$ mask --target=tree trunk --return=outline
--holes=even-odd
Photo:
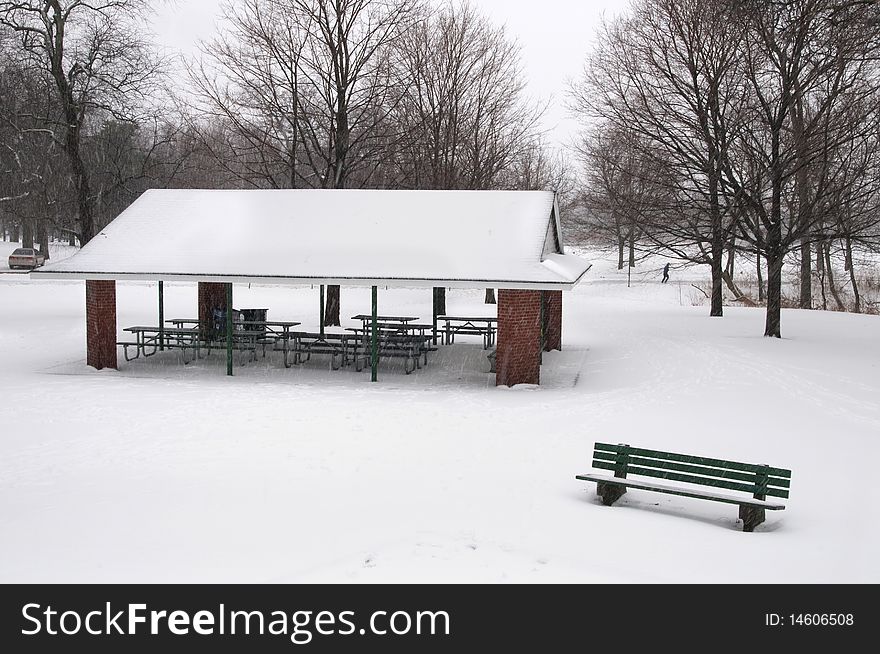
[[[732,280],[734,276],[735,260],[735,236],[732,236],[728,251],[728,257],[727,262],[725,266],[725,272]]]
[[[755,306],[755,303],[739,289],[734,280],[725,269],[722,273],[723,280],[730,291],[733,295],[735,300],[743,303],[748,306]]]
[[[759,302],[763,302],[765,298],[764,289],[764,284],[761,261],[761,255],[759,251],[756,256],[756,269],[758,289],[758,298]]]
[[[792,92],[794,101],[790,113],[794,149],[799,166],[795,176],[795,183],[797,198],[797,229],[801,236],[800,253],[800,285],[798,306],[802,309],[812,309],[811,247],[808,237],[811,230],[812,218],[812,206],[810,202],[810,172],[807,166],[809,144],[805,124],[804,93],[797,80],[793,85]]]
[[[33,248],[34,244],[33,223],[28,219],[23,219],[21,225],[21,246],[24,248]]]
[[[713,239],[711,255],[711,281],[712,285],[711,300],[710,317],[719,317],[723,316],[722,276],[723,272],[722,262],[723,258],[723,245],[720,238]]]
[[[830,242],[826,242],[824,248],[825,267],[828,279],[828,286],[837,306],[838,310],[842,311],[846,310],[844,305],[835,286],[830,256]]]
[[[856,313],[861,313],[860,298],[855,272],[854,266],[852,262],[852,247],[851,240],[848,236],[845,242],[846,252],[847,269],[849,273],[851,286],[853,291],[854,301],[853,311]]]
[[[68,232],[68,245],[71,246],[76,246],[76,235],[73,231],[69,231],[71,232]]]
[[[340,285],[326,285],[326,295],[324,315],[324,326],[340,326]]]
[[[618,270],[622,270],[624,267],[624,255],[626,243],[624,237],[618,237]]]
[[[710,317],[723,317],[722,269],[724,250],[724,240],[718,194],[718,179],[712,170],[709,176],[710,208],[710,213],[712,236],[710,252],[711,280],[712,285],[711,298]]]
[[[765,329],[764,336],[769,337],[781,338],[781,287],[783,258],[780,256],[768,257],[767,258],[768,273],[767,288],[767,305]]]
[[[446,287],[433,287],[433,309],[434,315],[446,315]]]
[[[36,226],[36,240],[39,245],[39,249],[44,255],[46,260],[50,260],[48,232],[46,226],[46,222],[43,220],[38,220]]]
[[[496,300],[495,296],[494,289],[488,288],[485,291],[485,297],[484,304],[496,304]]]
[[[804,309],[812,309],[812,291],[811,248],[809,240],[805,238],[801,240],[800,254],[800,285],[799,308]]]
[[[635,256],[634,243],[635,237],[632,233],[629,238],[629,267],[634,269],[635,265]]]
[[[852,241],[849,235],[847,235],[844,240],[845,248],[845,266],[844,270],[847,272],[851,271],[853,266],[852,247]]]
[[[771,136],[772,170],[770,183],[771,193],[771,203],[769,215],[766,221],[765,253],[768,270],[766,319],[764,337],[781,338],[781,314],[782,270],[784,258],[782,243],[782,199],[783,179],[781,167],[780,144],[781,125],[776,125]]]

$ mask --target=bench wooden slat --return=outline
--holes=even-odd
[[[669,480],[740,491],[748,493],[755,493],[757,489],[756,483],[746,484],[709,477],[704,477],[631,465],[627,465],[627,474],[633,474]],[[789,498],[789,491],[768,487],[763,494],[783,498]],[[615,471],[616,467],[614,463],[602,461],[594,461],[593,466],[600,469]]]
[[[717,467],[748,472],[762,472],[779,477],[791,478],[791,470],[763,466],[759,464],[750,464],[712,458],[638,448],[597,442],[594,450],[616,453],[625,451],[630,455],[647,457],[700,465]]]
[[[707,477],[715,477],[756,483],[758,473],[752,473],[742,472],[728,468],[701,466],[679,463],[664,459],[633,456],[627,458],[628,465],[637,465],[646,467],[690,473]],[[594,467],[603,467],[596,465],[596,461],[616,462],[618,455],[614,453],[597,451],[594,455]],[[774,476],[768,476],[769,487],[790,488],[790,479]]]
[[[680,487],[670,486],[655,482],[624,479],[601,475],[584,474],[575,476],[580,480],[609,484],[682,496],[717,501],[730,504],[754,506],[768,510],[784,510],[786,506],[752,498],[738,497],[694,489],[685,489]]]

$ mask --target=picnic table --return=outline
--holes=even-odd
[[[135,338],[134,342],[121,341],[116,344],[123,346],[125,360],[130,361],[141,356],[148,357],[153,355],[160,347],[175,348],[182,350],[184,363],[189,363],[186,359],[186,349],[192,349],[198,358],[200,349],[199,332],[197,328],[150,326],[135,325],[122,330],[134,334]],[[128,347],[134,347],[137,354],[133,357],[128,356]]]
[[[439,315],[436,320],[444,322],[444,326],[441,330],[444,335],[445,344],[452,344],[456,334],[480,335],[483,339],[484,350],[494,345],[497,328],[497,317],[470,317],[443,315]]]
[[[289,337],[290,328],[300,325],[302,323],[295,321],[282,321],[241,320],[232,322],[235,327],[248,328],[257,328],[252,331],[259,331],[265,327],[265,333],[274,335],[283,338]],[[201,324],[199,319],[195,318],[173,318],[165,321],[179,327],[190,324],[197,327]]]
[[[418,317],[406,316],[377,315],[376,318],[377,322],[405,324],[419,319]],[[366,329],[368,325],[372,323],[373,316],[366,314],[359,314],[351,317],[352,320],[360,320],[362,323],[362,328]]]
[[[351,345],[349,341],[355,337],[349,334],[329,332],[308,332],[296,331],[291,333],[292,345],[285,351],[284,358],[285,367],[290,367],[291,363],[288,356],[288,352],[294,352],[294,357],[292,363],[297,364],[310,360],[312,354],[331,354],[330,360],[331,368],[336,370],[348,363]]]
[[[433,335],[424,333],[428,330],[433,330],[433,325],[408,325],[381,323],[377,323],[378,357],[406,357],[405,372],[409,375],[415,368],[421,368],[421,360],[427,366],[427,352],[437,350],[432,344]],[[371,342],[372,326],[365,327],[350,327],[345,329],[352,332],[356,335],[351,342],[356,370],[359,371],[366,367],[366,360],[371,356]]]
[[[393,333],[403,335],[412,335],[425,336],[428,331],[432,332],[434,328],[434,324],[411,323],[397,322],[377,321],[377,329],[386,333]],[[368,334],[371,329],[371,323],[366,326]],[[349,328],[359,331],[364,328]]]
[[[286,365],[287,357],[291,349],[291,328],[302,324],[296,321],[254,320],[233,321],[233,340],[242,343],[253,345],[254,353],[258,344],[263,346],[263,354],[265,358],[265,346],[272,344],[275,350],[280,350],[284,352]],[[198,318],[172,318],[165,321],[180,327],[187,325],[194,325],[197,329],[201,323]],[[222,338],[216,342],[225,344],[225,334],[221,334]],[[207,346],[209,355],[213,345],[208,341]],[[276,347],[280,340],[282,348]]]
[[[250,353],[250,360],[256,360],[257,356],[256,351],[258,346],[262,345],[263,349],[263,357],[265,357],[265,345],[277,343],[274,336],[267,340],[266,331],[255,329],[235,329],[232,334],[232,338],[231,349],[237,350],[242,353],[241,365],[244,365],[244,352]],[[208,340],[206,344],[207,356],[210,356],[212,349],[225,350],[228,345],[224,334],[221,334],[222,338],[215,340]],[[289,346],[289,339],[284,341],[285,345]]]

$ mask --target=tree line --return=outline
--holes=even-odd
[[[165,57],[149,35],[150,3],[145,0],[0,0],[0,219],[4,233],[47,252],[50,236],[64,235],[71,244],[84,244],[147,188],[230,188],[551,189],[563,191],[570,185],[562,160],[548,147],[539,123],[545,107],[527,95],[519,47],[514,39],[466,0],[443,3],[415,0],[229,0],[224,6],[216,35],[200,44],[198,55],[182,62]],[[330,286],[327,294],[326,325],[339,324],[339,288]]]
[[[857,254],[880,254],[880,3],[873,0],[634,0],[626,12],[605,24],[581,78],[571,86],[570,106],[585,122],[576,148],[586,173],[580,195],[589,230],[618,245],[620,268],[628,249],[631,266],[636,252],[656,252],[708,268],[711,275],[711,316],[722,316],[723,284],[738,299],[748,300],[735,283],[733,272],[737,258],[749,261],[758,276],[758,301],[766,301],[765,336],[781,337],[782,271],[786,261],[798,269],[799,307],[813,308],[813,288],[818,282],[824,295],[827,281],[839,307],[843,307],[833,279],[832,257],[842,257],[854,297],[853,310],[862,311],[854,263]]]

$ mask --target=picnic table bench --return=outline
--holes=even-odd
[[[289,367],[287,360],[291,338],[290,329],[302,323],[294,321],[242,320],[233,321],[233,349],[240,351],[245,349],[254,351],[254,359],[257,345],[262,347],[262,357],[266,356],[266,347],[272,345],[275,350],[284,351],[285,359],[285,365]],[[225,349],[225,332],[216,335],[208,340],[205,345],[209,356],[212,349]],[[202,324],[198,318],[172,318],[165,321],[179,327],[186,325],[193,325],[196,329]],[[277,346],[280,341],[281,347]]]
[[[414,334],[402,334],[394,329],[385,328],[378,330],[378,356],[387,358],[400,357],[405,358],[405,373],[410,374],[414,370],[421,367],[421,360],[427,366],[427,353],[437,349],[431,345],[433,337],[427,334],[418,335]],[[356,371],[360,371],[369,366],[369,361],[372,355],[371,334],[371,327],[365,328],[345,328],[355,334],[351,342]]]
[[[436,316],[438,321],[443,321],[444,325],[441,330],[444,335],[444,343],[452,344],[456,335],[480,335],[483,339],[483,348],[487,349],[494,345],[497,321],[497,317],[467,317],[443,315]]]
[[[116,346],[122,346],[125,360],[130,361],[142,356],[147,357],[154,355],[159,349],[179,349],[183,357],[183,363],[189,363],[186,357],[187,350],[193,350],[194,358],[199,356],[200,345],[198,329],[191,328],[135,325],[122,330],[134,334],[135,341],[117,341]],[[135,356],[129,356],[129,347],[135,348]]]
[[[326,332],[322,334],[317,332],[290,332],[292,343],[288,350],[294,353],[293,364],[299,364],[310,359],[312,354],[331,354],[330,364],[333,370],[337,370],[348,362],[348,355],[350,334],[346,334]],[[290,367],[287,351],[285,351],[284,362],[286,367]]]
[[[597,492],[606,506],[610,506],[631,488],[738,505],[744,532],[750,532],[765,520],[765,510],[782,510],[786,507],[776,501],[769,501],[766,497],[789,498],[791,470],[761,465],[632,447],[627,444],[614,445],[596,442],[593,449],[593,468],[612,471],[614,476],[593,473],[576,475],[576,479],[597,482]],[[632,479],[628,474],[690,484],[690,487],[646,480]],[[739,496],[693,487],[701,486],[742,492]]]

